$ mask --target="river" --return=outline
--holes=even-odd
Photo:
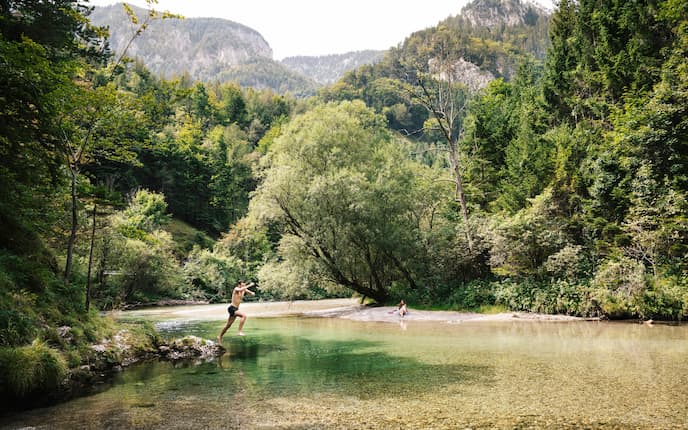
[[[440,321],[399,321],[394,314],[384,321],[359,321],[337,318],[308,318],[284,314],[324,308],[343,302],[325,302],[269,304],[247,303],[241,307],[250,316],[244,330],[248,336],[236,337],[236,325],[228,331],[224,343],[227,353],[209,362],[149,362],[132,366],[117,376],[98,393],[49,407],[22,412],[0,421],[0,428],[78,429],[396,429],[515,428],[688,429],[688,327],[605,322],[469,321],[452,324]],[[225,305],[206,305],[124,312],[119,317],[153,320],[165,336],[193,335],[214,338],[225,322]]]

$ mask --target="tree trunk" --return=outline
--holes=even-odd
[[[86,298],[85,306],[86,308],[86,312],[88,312],[90,307],[91,291],[91,274],[93,255],[94,246],[96,229],[96,212],[97,206],[94,202],[93,212],[93,216],[92,233],[90,247],[88,265],[87,275]]]
[[[445,92],[441,91],[440,97],[434,98],[431,94],[429,89],[421,79],[418,79],[417,83],[422,90],[422,96],[417,96],[423,106],[434,116],[441,131],[447,142],[451,168],[455,183],[455,201],[460,202],[461,213],[465,226],[465,232],[469,250],[473,250],[472,239],[468,223],[468,215],[465,196],[463,188],[462,175],[459,159],[459,150],[457,141],[461,134],[454,133],[454,122],[458,119],[454,104],[445,105],[440,102],[433,102],[436,100],[440,100],[444,97],[447,100],[451,100],[452,96],[451,91],[451,81]]]
[[[76,183],[77,173],[74,168],[70,168],[71,180],[71,224],[70,235],[68,241],[67,252],[64,275],[64,284],[69,286],[72,267],[72,263],[74,246],[78,226],[77,207],[78,199],[77,201]]]
[[[456,143],[450,144],[450,152],[449,150],[450,161],[455,179],[455,200],[460,203],[461,214],[465,227],[465,232],[469,250],[473,250],[472,241],[472,237],[469,230],[467,206],[463,187],[462,178],[456,145]]]

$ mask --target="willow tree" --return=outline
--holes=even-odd
[[[294,282],[342,286],[382,302],[389,298],[391,284],[398,283],[409,289],[418,289],[416,263],[421,252],[419,239],[426,208],[431,207],[429,194],[422,191],[419,178],[414,172],[421,167],[410,160],[385,126],[384,117],[376,115],[359,101],[320,105],[290,122],[271,146],[265,160],[263,180],[251,202],[249,216],[258,219],[263,225],[282,226],[278,260],[262,269],[261,281],[268,289],[270,281],[280,283],[278,273]]]

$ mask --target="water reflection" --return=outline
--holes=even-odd
[[[485,365],[440,364],[426,364],[410,357],[400,357],[379,351],[380,343],[362,340],[350,341],[335,341],[313,340],[301,337],[271,336],[260,341],[250,340],[238,342],[230,345],[227,352],[218,362],[219,366],[226,369],[232,368],[234,360],[240,359],[242,368],[250,381],[245,381],[256,388],[264,398],[273,396],[314,395],[321,393],[343,393],[363,399],[402,396],[411,392],[418,394],[426,391],[441,390],[446,386],[488,380],[493,371]]]
[[[547,428],[672,429],[687,428],[688,399],[688,330],[684,327],[599,323],[544,323],[530,322],[441,324],[406,321],[392,324],[309,318],[252,318],[246,325],[247,337],[229,336],[225,338],[226,354],[209,362],[154,362],[137,365],[117,376],[109,390],[49,408],[30,411],[0,421],[1,428],[187,428],[247,428],[251,429],[362,428]],[[213,339],[225,322],[221,320],[159,325],[169,337],[191,333]]]

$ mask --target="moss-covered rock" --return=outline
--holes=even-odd
[[[172,360],[197,359],[208,359],[222,354],[225,350],[223,346],[212,341],[194,336],[188,336],[181,339],[176,339],[167,344],[160,345],[158,349],[161,358]]]

